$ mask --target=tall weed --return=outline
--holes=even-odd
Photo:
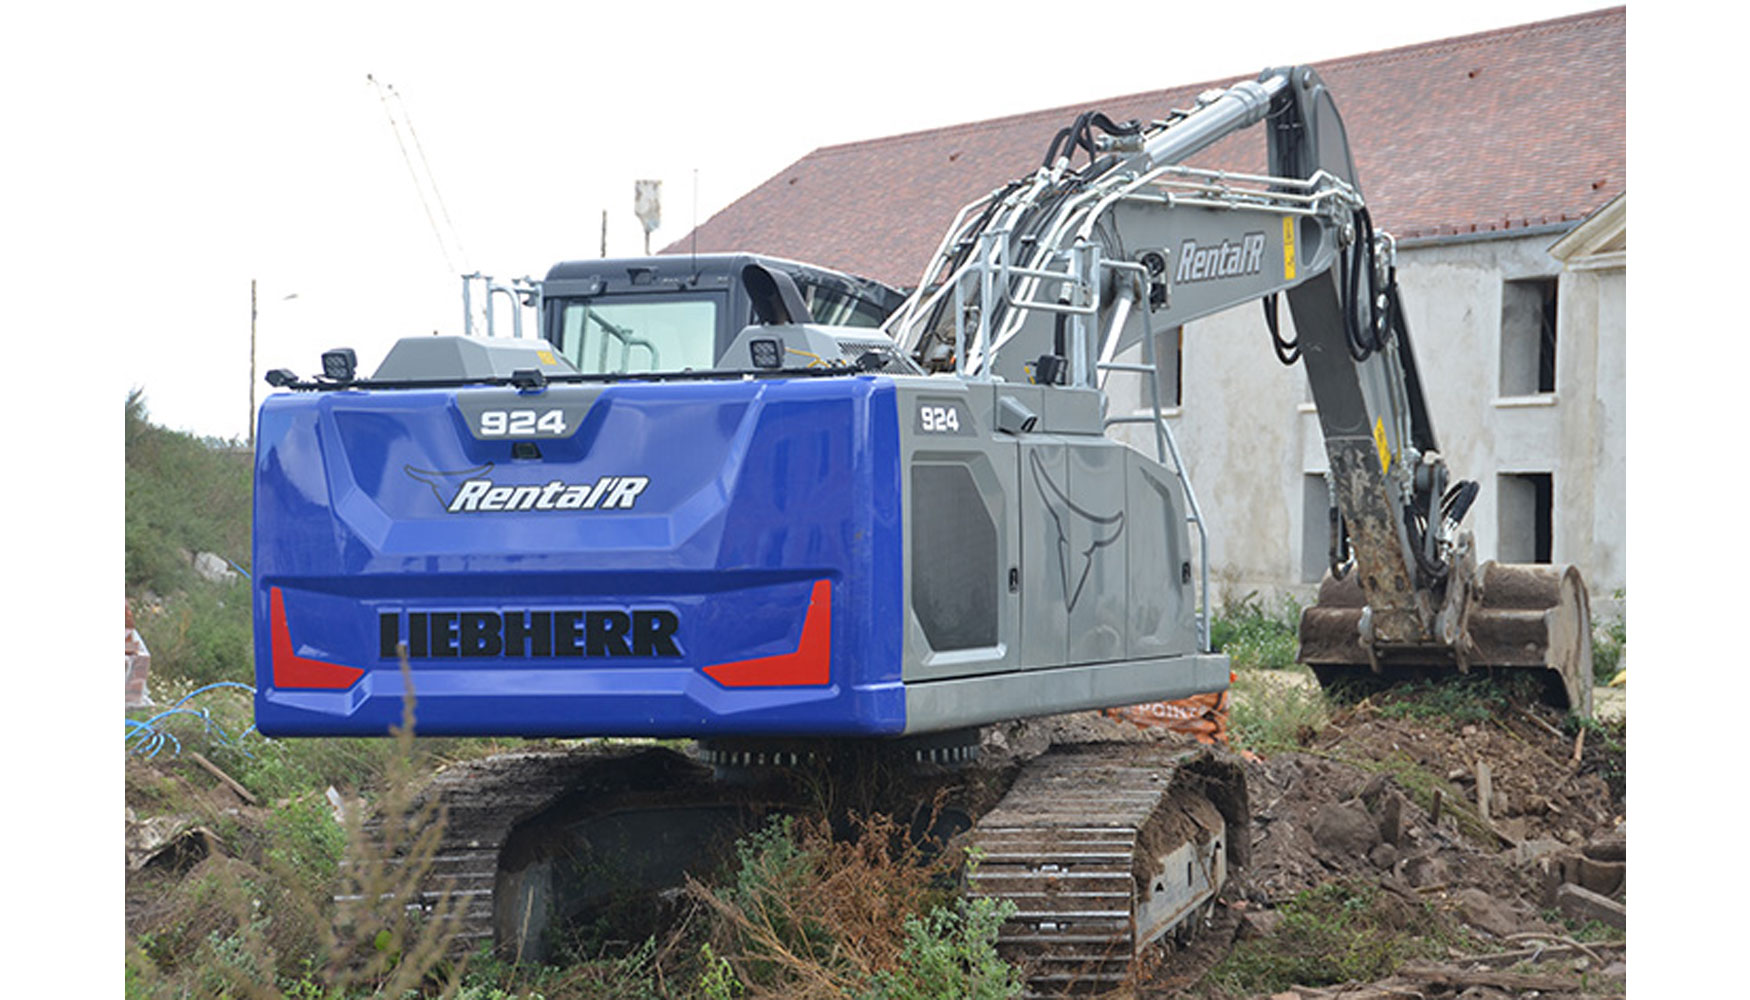
[[[1277,671],[1248,668],[1235,671],[1235,679],[1231,687],[1229,733],[1234,743],[1249,750],[1267,754],[1294,750],[1309,744],[1313,736],[1328,723],[1331,713],[1330,702],[1321,689],[1305,672]]]
[[[718,995],[734,995],[738,988],[750,997],[843,998],[1009,997],[1020,991],[1019,974],[995,954],[996,931],[1006,913],[995,902],[955,900],[944,886],[949,862],[945,857],[925,864],[899,827],[883,816],[861,820],[856,837],[836,841],[824,822],[781,817],[739,843],[735,867],[715,890],[693,881],[690,888],[712,916],[711,955],[719,964],[711,980]]]
[[[1594,619],[1592,648],[1593,654],[1592,668],[1594,678],[1599,685],[1609,683],[1620,670],[1624,669],[1626,658],[1626,605],[1623,591],[1617,590],[1614,595],[1618,612]]]
[[[1350,981],[1365,982],[1385,977],[1410,958],[1439,956],[1444,950],[1444,931],[1426,905],[1413,904],[1360,880],[1337,880],[1300,893],[1281,908],[1283,917],[1279,930],[1267,938],[1243,941],[1209,972],[1205,982],[1246,995],[1275,993],[1295,986],[1318,987]]]
[[[1215,651],[1227,653],[1234,666],[1281,669],[1293,666],[1298,652],[1299,604],[1291,597],[1284,597],[1274,606],[1268,606],[1255,591],[1242,597],[1225,599],[1211,622],[1211,641]]]

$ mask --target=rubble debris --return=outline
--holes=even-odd
[[[1626,909],[1624,905],[1579,885],[1564,883],[1556,890],[1556,906],[1563,914],[1571,919],[1596,922],[1621,930],[1626,930]]]
[[[163,868],[180,873],[188,870],[205,858],[220,852],[222,842],[216,833],[187,816],[154,816],[141,820],[135,818],[133,810],[128,809],[124,839],[126,869],[130,872],[139,872],[149,868]]]
[[[201,552],[191,555],[191,563],[194,570],[203,580],[214,583],[229,583],[238,579],[239,575],[228,560],[212,552]]]
[[[150,653],[143,638],[136,629],[131,604],[125,601],[124,665],[125,679],[125,709],[131,709],[151,707],[154,703],[147,692],[147,683],[150,666]]]
[[[1483,890],[1473,887],[1460,890],[1454,896],[1461,919],[1472,927],[1504,940],[1517,932],[1521,924],[1521,919],[1512,909]]]

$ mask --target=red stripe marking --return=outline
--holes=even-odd
[[[703,672],[726,687],[783,686],[824,686],[830,681],[831,583],[827,579],[814,582],[798,646],[792,653],[724,663],[705,667]]]
[[[302,657],[296,654],[289,633],[281,590],[274,586],[270,591],[271,660],[273,684],[277,688],[310,688],[343,690],[352,686],[365,672],[361,669]]]

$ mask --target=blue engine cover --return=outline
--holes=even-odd
[[[284,394],[266,400],[259,421],[254,503],[254,607],[258,727],[266,735],[380,735],[401,722],[405,689],[398,648],[405,646],[416,703],[416,732],[425,735],[596,736],[878,735],[900,733],[906,725],[901,677],[902,567],[899,433],[893,385],[881,376],[560,386],[522,394],[508,389],[355,390]]]

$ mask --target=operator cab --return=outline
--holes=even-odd
[[[543,282],[542,336],[584,374],[628,374],[749,367],[746,358],[725,358],[741,333],[756,321],[755,304],[743,281],[743,270],[752,264],[790,277],[815,324],[875,329],[905,298],[899,291],[881,283],[788,260],[752,254],[713,254],[709,255],[572,261],[554,265]]]

